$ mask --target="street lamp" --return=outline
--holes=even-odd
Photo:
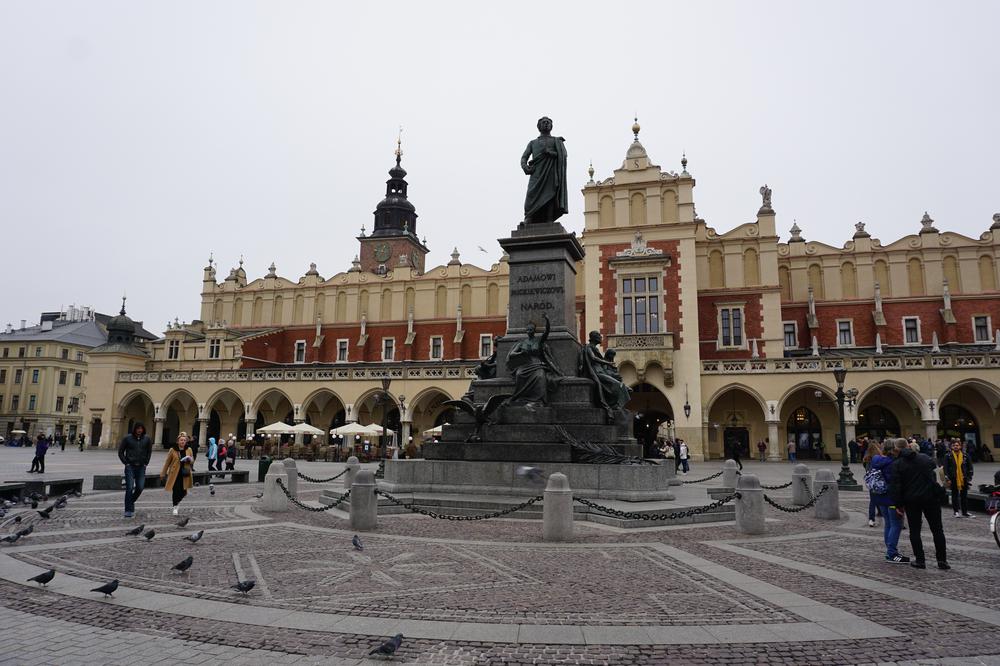
[[[845,408],[845,397],[844,384],[847,372],[846,367],[841,367],[834,370],[834,376],[837,384],[836,397],[838,406],[842,461],[842,466],[838,480],[838,489],[846,491],[861,491],[861,487],[854,478],[849,466],[848,449],[846,438]]]
[[[686,383],[685,388],[685,402],[683,408],[684,413],[686,419],[690,418],[691,410],[692,409],[688,399],[688,389]]]

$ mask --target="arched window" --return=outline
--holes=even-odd
[[[919,258],[913,257],[907,262],[907,268],[909,291],[909,296],[925,295],[925,287],[922,262]]]
[[[722,252],[718,250],[712,250],[709,254],[708,258],[709,264],[709,288],[722,288],[726,287],[724,258]]]
[[[978,261],[979,268],[981,291],[997,291],[996,270],[995,263],[992,257],[983,254]]]
[[[946,404],[940,408],[940,419],[938,425],[938,432],[939,436],[951,438],[958,438],[963,441],[967,441],[968,434],[974,436],[977,443],[979,442],[979,428],[974,416],[964,407],[954,404]]]
[[[824,276],[821,265],[817,263],[812,263],[808,269],[808,286],[812,288],[815,298],[821,300],[825,298]]]
[[[304,296],[300,294],[294,298],[293,315],[293,324],[304,323]]]
[[[216,299],[214,304],[213,315],[213,321],[222,321],[224,318],[224,305],[222,299]]]
[[[494,315],[499,313],[499,286],[495,283],[489,283],[487,290],[488,314]]]
[[[759,258],[757,251],[753,248],[749,248],[744,251],[743,260],[744,286],[755,286],[760,284]]]
[[[601,197],[599,205],[599,215],[598,226],[601,228],[610,228],[615,225],[614,216],[614,201],[613,197],[609,195]]]
[[[405,296],[405,315],[409,318],[410,313],[415,311],[415,290],[411,287],[406,289]]]
[[[636,192],[632,194],[630,198],[630,226],[636,226],[646,224],[646,200],[644,194]]]
[[[956,257],[952,255],[946,255],[943,260],[943,276],[948,282],[950,293],[961,293],[962,291],[958,261]]]
[[[870,404],[858,412],[858,421],[856,429],[856,436],[866,435],[871,438],[882,440],[888,437],[897,437],[901,435],[900,425],[894,413],[881,405]]]
[[[271,322],[274,326],[283,323],[283,315],[284,301],[283,297],[279,295],[274,298],[273,305]]]
[[[780,266],[778,271],[779,279],[779,284],[781,292],[781,296],[782,300],[788,302],[792,300],[792,295],[790,281],[790,274],[788,266]]]
[[[263,299],[260,297],[256,297],[253,303],[252,320],[252,325],[261,325],[263,322]]]
[[[882,296],[886,297],[892,295],[892,290],[887,262],[880,259],[874,262],[874,281],[879,284]]]
[[[664,224],[675,223],[679,221],[678,213],[678,209],[676,193],[672,190],[663,190],[662,197],[661,219]]]
[[[447,288],[442,285],[437,287],[435,294],[435,317],[440,318],[445,318],[448,316],[447,307]]]
[[[463,284],[461,288],[460,296],[460,302],[462,307],[463,315],[467,316],[472,314],[473,301],[472,296],[472,290],[471,286],[467,284]]]
[[[343,322],[347,320],[347,296],[345,292],[341,291],[336,294],[335,317],[335,321],[339,322]]]
[[[380,321],[388,321],[392,320],[392,291],[387,288],[382,290],[380,302]]]
[[[857,298],[857,279],[855,265],[851,262],[844,262],[841,267],[841,289],[843,298]]]
[[[788,443],[793,443],[798,459],[806,458],[815,459],[821,455],[823,447],[822,436],[822,425],[817,416],[807,407],[803,406],[795,410],[790,416],[786,424],[787,439]]]
[[[369,304],[369,293],[366,289],[359,292],[358,309],[356,321],[360,321],[362,314],[366,317],[370,311]]]
[[[236,298],[234,302],[233,319],[232,324],[235,326],[240,326],[244,325],[244,301],[240,298]]]

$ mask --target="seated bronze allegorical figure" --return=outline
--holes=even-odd
[[[624,408],[630,397],[631,391],[624,383],[613,361],[615,354],[615,350],[608,350],[606,354],[602,354],[599,346],[602,341],[602,337],[599,331],[590,331],[588,338],[588,344],[581,347],[578,358],[578,375],[595,381],[595,393],[596,403],[608,412],[609,418],[613,418],[613,413]]]
[[[559,378],[563,375],[559,370],[546,344],[550,330],[550,321],[544,312],[545,328],[541,336],[536,336],[536,325],[532,322],[526,326],[527,337],[516,344],[507,355],[506,365],[513,375],[515,386],[514,393],[505,404],[524,404],[531,408],[537,403],[547,404],[549,395],[554,391]]]

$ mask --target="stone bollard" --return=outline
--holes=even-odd
[[[350,520],[352,529],[359,531],[369,531],[377,528],[377,507],[378,499],[375,493],[376,485],[373,471],[359,470],[351,485],[350,508]]]
[[[355,476],[360,469],[360,464],[358,458],[355,456],[350,456],[347,461],[346,466],[347,471],[344,476],[344,485],[345,491],[351,489]]]
[[[739,477],[739,469],[737,463],[731,459],[726,459],[723,466],[722,482],[722,486],[728,488],[735,488],[737,485],[737,480]]]
[[[740,493],[741,497],[735,500],[735,516],[737,532],[744,534],[761,534],[766,532],[764,513],[764,492],[760,485],[758,477],[752,474],[743,474],[737,484],[736,491]]]
[[[573,539],[573,496],[566,475],[561,473],[554,473],[549,476],[544,493],[543,518],[543,541],[567,541]]]
[[[821,469],[816,472],[814,487],[814,492],[817,496],[824,488],[828,489],[817,500],[815,504],[815,518],[825,520],[839,520],[840,516],[839,501],[839,489],[833,472],[827,469]]]
[[[272,465],[268,470],[267,474],[264,481],[264,490],[262,500],[261,509],[270,512],[283,512],[289,510],[289,503],[287,497],[277,483],[279,479],[284,483],[288,480],[283,466]]]
[[[283,466],[288,478],[285,483],[293,497],[298,497],[298,484],[297,465],[295,460],[289,457],[284,459],[282,462]]]
[[[792,484],[791,488],[792,494],[791,504],[799,506],[804,506],[810,501],[813,483],[809,469],[806,465],[800,463],[795,465],[792,472]]]

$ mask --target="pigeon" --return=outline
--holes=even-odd
[[[172,570],[180,571],[181,572],[185,572],[192,566],[193,562],[193,556],[188,556],[187,558],[172,567]]]
[[[49,570],[28,579],[27,578],[27,582],[36,582],[45,587],[54,577],[56,572],[54,568]]]
[[[34,530],[34,525],[32,524],[26,527],[19,530],[16,533],[18,536],[23,537],[30,535]]]
[[[11,544],[15,543],[15,542],[21,538],[21,534],[15,533],[14,534],[10,534],[0,537],[0,542]]]
[[[370,651],[368,655],[382,654],[380,655],[392,656],[399,647],[402,642],[403,634],[399,633],[382,643],[376,648]]]
[[[128,531],[125,535],[132,536],[136,536],[140,535],[145,527],[144,523],[140,525],[133,529]]]
[[[515,475],[533,482],[536,482],[544,480],[544,472],[541,468],[529,466],[518,466],[515,470]]]
[[[181,528],[185,527],[188,523],[190,519],[190,516],[186,516],[177,522],[176,525],[177,527]]]
[[[237,590],[245,595],[255,586],[255,580],[247,580],[245,581],[238,581],[236,585],[231,586],[231,588]]]
[[[19,524],[22,520],[22,516],[19,514],[8,519],[1,524],[0,523],[0,528],[6,527],[10,524]]]
[[[37,508],[39,504],[38,500],[34,499],[30,500],[31,509],[37,509]],[[28,503],[26,500],[26,504]]]
[[[93,592],[99,592],[105,595],[105,597],[113,596],[113,592],[117,590],[119,583],[118,579],[115,579],[107,583],[91,590]]]
[[[67,495],[62,495],[54,504],[55,508],[60,509],[67,507]]]
[[[49,519],[53,510],[54,510],[55,506],[56,505],[52,505],[47,508],[43,510],[38,510],[37,513],[44,519]]]
[[[259,499],[263,497],[263,492],[260,493],[255,495],[254,497],[257,499]]]
[[[202,537],[204,533],[204,530],[200,530],[185,537],[184,538],[192,543],[197,543]]]
[[[356,551],[363,551],[364,549],[363,545],[358,535],[354,535],[352,539],[352,544]]]
[[[155,531],[154,529],[150,529],[144,533],[143,536],[147,541],[151,541],[154,537],[155,535]]]
[[[210,491],[210,495],[213,496],[215,495],[215,488],[214,484],[210,483],[209,486]]]
[[[479,250],[483,252],[488,254],[488,251],[480,245],[481,246],[477,246]]]

